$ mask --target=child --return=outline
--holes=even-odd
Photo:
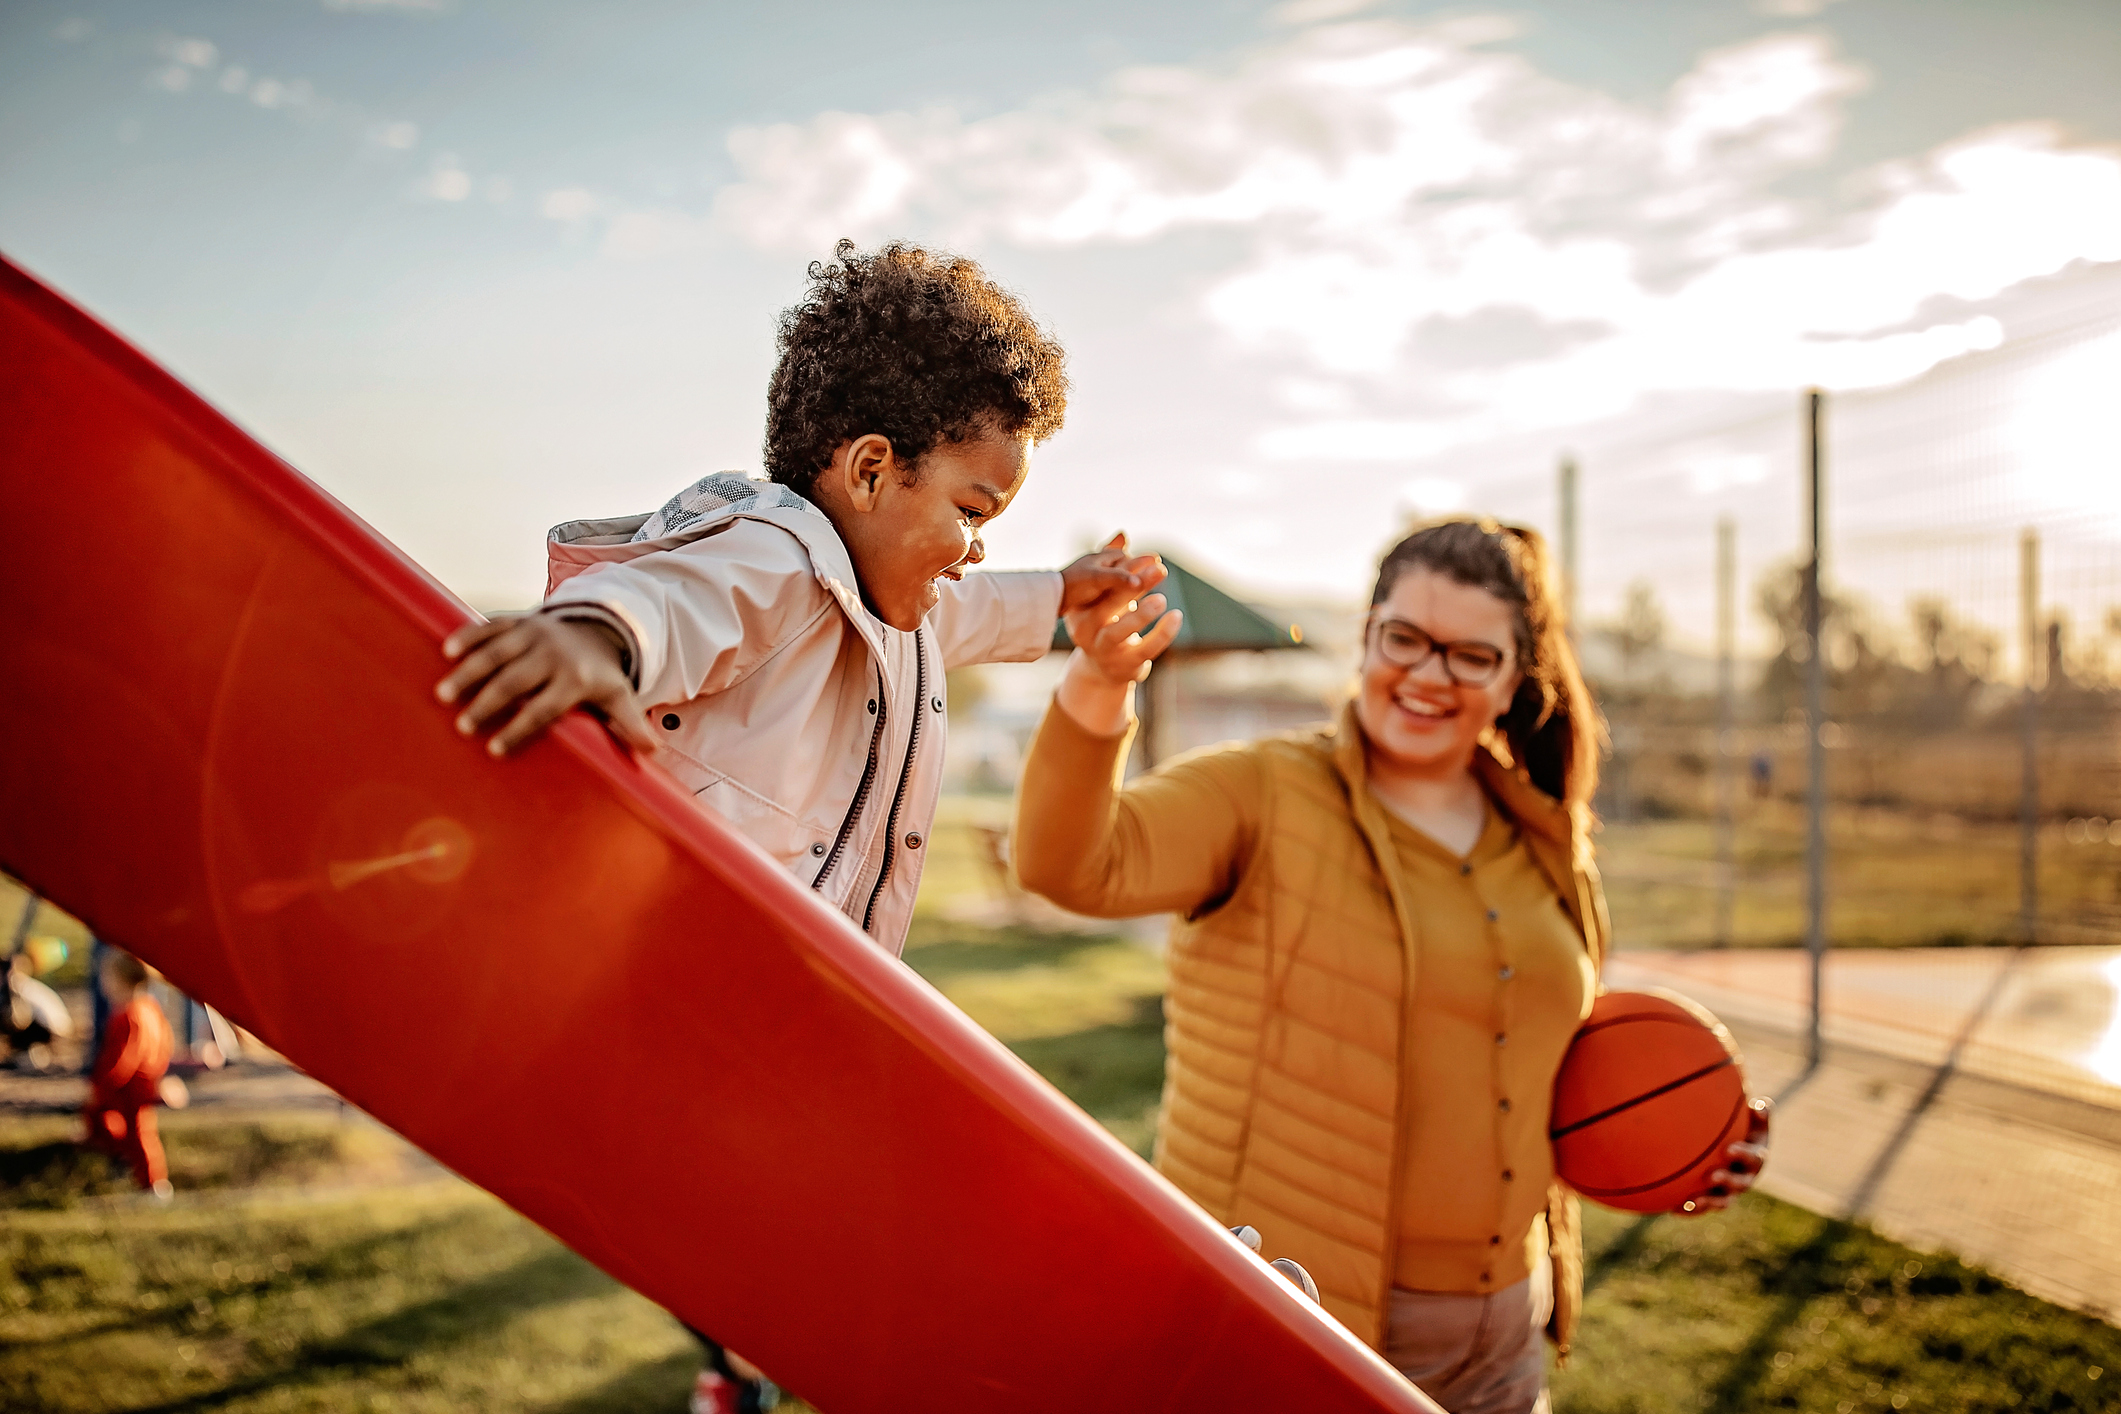
[[[436,688],[466,735],[493,729],[489,750],[503,756],[571,709],[585,705],[893,954],[902,951],[940,788],[947,670],[966,664],[1037,659],[1048,650],[1057,616],[1139,581],[1146,560],[1127,558],[1122,539],[1058,572],[967,574],[986,554],[979,534],[1019,493],[1032,447],[1060,429],[1065,403],[1064,351],[973,262],[898,243],[866,255],[842,240],[834,262],[810,266],[807,297],[780,317],[778,363],[769,385],[764,482],[730,472],[702,479],[651,515],[564,524],[550,533],[548,600],[539,612],[459,629],[443,647],[457,666]],[[712,1410],[757,1407],[766,1388],[749,1365],[711,1344],[694,1407]]]
[[[137,1186],[164,1201],[172,1194],[164,1154],[157,1132],[155,1109],[172,1053],[172,1032],[158,1004],[145,991],[150,974],[144,964],[126,952],[112,951],[103,963],[100,980],[110,1011],[103,1043],[93,1067],[91,1096],[84,1110],[88,1147],[128,1160]]]
[[[38,961],[27,946],[10,956],[0,974],[0,1041],[5,1063],[40,1072],[50,1064],[54,1041],[72,1035],[72,1019],[61,997],[37,977]]]

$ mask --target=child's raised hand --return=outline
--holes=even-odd
[[[1082,558],[1063,571],[1062,614],[1072,641],[1087,654],[1100,673],[1114,680],[1131,684],[1146,674],[1148,662],[1168,647],[1183,615],[1172,614],[1145,638],[1137,636],[1168,604],[1162,595],[1141,596],[1143,591],[1153,588],[1169,574],[1157,555],[1128,555],[1125,531],[1116,533],[1102,549]]]
[[[1167,570],[1156,556],[1124,556],[1124,536],[1117,536],[1099,555],[1120,554],[1118,565],[1134,583],[1130,585],[1117,583],[1083,604],[1068,609],[1063,616],[1076,647],[1056,692],[1059,707],[1085,729],[1100,735],[1115,735],[1126,728],[1132,686],[1147,674],[1151,661],[1173,643],[1184,619],[1180,612],[1166,612],[1168,601],[1161,594],[1141,594],[1167,577]]]
[[[434,689],[438,700],[451,705],[469,697],[455,721],[458,731],[467,736],[498,726],[487,750],[503,757],[578,705],[594,709],[622,742],[645,752],[656,745],[622,666],[622,652],[609,633],[592,623],[535,612],[461,627],[444,642],[443,653],[458,664]]]
[[[1120,590],[1136,591],[1142,587],[1138,573],[1129,567],[1126,534],[1122,531],[1116,533],[1103,548],[1080,557],[1062,570],[1063,590],[1060,607],[1064,616],[1076,610],[1089,607],[1110,593]]]

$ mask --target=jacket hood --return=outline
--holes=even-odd
[[[813,503],[779,483],[754,479],[737,472],[721,472],[699,479],[651,513],[565,522],[549,530],[547,598],[563,583],[596,564],[621,563],[654,552],[674,549],[719,532],[741,518],[775,525],[803,545],[817,579],[841,605],[851,623],[875,652],[881,653],[882,624],[863,605],[852,560],[832,521]]]
[[[829,527],[830,522],[814,504],[778,483],[753,478],[728,470],[703,477],[669,499],[657,511],[610,518],[580,519],[554,526],[548,533],[548,551],[569,547],[608,549],[615,546],[638,545],[647,548],[667,548],[699,537],[728,516],[779,510],[807,512]]]

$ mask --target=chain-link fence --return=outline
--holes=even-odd
[[[1812,920],[1810,828],[1820,829],[1828,1019],[1848,1031],[1889,1029],[1900,1048],[2066,1089],[2121,1083],[2121,512],[2121,310],[2109,310],[1948,363],[1901,386],[1821,397],[1819,421],[1823,809],[1814,813],[1807,709],[1811,440],[1806,400],[1794,394],[1777,409],[1584,449],[1572,481],[1580,488],[1584,657],[1608,716],[1614,746],[1600,800],[1603,859],[1622,946],[1710,953],[1689,966],[1801,1013],[1812,1001],[1803,958],[1762,949],[1804,944]],[[1573,508],[1558,504],[1544,523],[1567,524]]]

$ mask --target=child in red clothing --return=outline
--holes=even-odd
[[[104,1043],[93,1070],[91,1096],[85,1108],[88,1147],[128,1160],[137,1185],[163,1199],[171,1193],[164,1153],[158,1137],[155,1110],[172,1052],[172,1032],[162,1011],[146,990],[148,970],[137,958],[115,951],[103,965],[101,982],[111,1009]]]

